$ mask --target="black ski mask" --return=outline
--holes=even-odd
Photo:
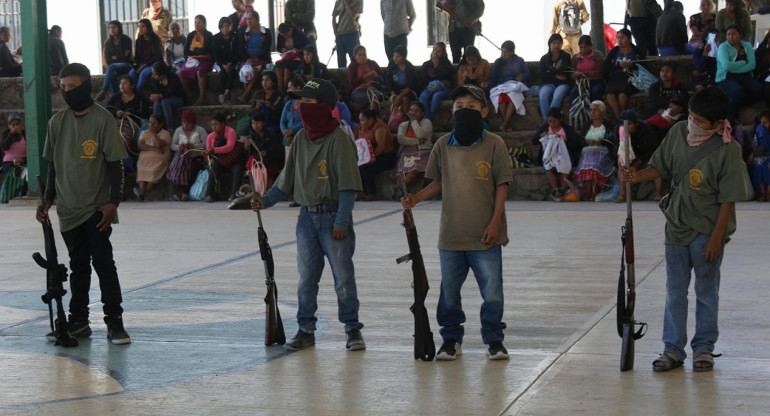
[[[86,77],[85,81],[79,86],[69,91],[62,90],[64,100],[73,111],[79,112],[84,111],[95,103],[91,97],[91,81],[90,77]]]
[[[482,137],[484,127],[480,111],[468,108],[465,108],[455,111],[454,115],[455,121],[454,136],[460,145],[465,146],[469,146]]]

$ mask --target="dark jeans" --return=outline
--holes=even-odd
[[[406,48],[408,45],[408,39],[407,34],[402,34],[392,38],[384,34],[384,45],[385,51],[388,61],[393,61],[393,54],[395,47],[401,45]]]
[[[175,129],[176,125],[174,117],[174,111],[175,109],[184,105],[184,100],[180,97],[171,97],[160,99],[155,102],[153,106],[153,112],[156,114],[163,114],[167,128],[171,129]]]
[[[449,41],[452,54],[452,61],[455,65],[460,62],[465,47],[474,44],[476,36],[475,32],[471,29],[467,28],[459,28],[452,32],[449,32]]]
[[[0,78],[21,77],[22,73],[21,69],[4,69],[0,70]]]
[[[628,20],[632,34],[638,48],[650,57],[658,55],[656,44],[656,21],[650,17],[642,17],[638,18],[629,18]]]
[[[730,98],[733,114],[736,118],[741,107],[762,98],[764,88],[760,81],[752,77],[750,73],[734,74],[736,73],[728,73],[727,78],[722,81],[717,83],[718,87],[724,91]]]
[[[604,94],[605,90],[605,86],[604,81],[600,79],[594,80],[589,80],[590,91],[589,95],[590,101],[601,100]],[[578,87],[579,86],[575,85],[570,92],[570,104],[577,98],[578,94]]]
[[[343,69],[347,68],[347,56],[349,56],[352,62],[354,59],[354,49],[360,45],[360,36],[359,32],[355,32],[347,34],[339,35],[335,37],[338,68]]]
[[[212,171],[209,177],[208,188],[208,192],[211,196],[215,188],[215,180],[223,175],[228,172],[231,176],[231,190],[228,196],[234,195],[239,189],[245,168],[243,163],[237,163],[228,168],[223,167],[216,161],[212,163]],[[224,192],[220,188],[220,193]]]
[[[219,94],[224,94],[225,90],[232,90],[234,84],[238,79],[238,70],[234,64],[229,71],[223,70],[225,69],[220,69],[219,74]]]
[[[87,221],[73,229],[62,233],[63,238],[69,252],[71,273],[69,278],[71,290],[70,311],[75,321],[87,320],[89,313],[89,292],[91,284],[91,263],[98,276],[104,313],[107,317],[121,316],[123,310],[121,306],[122,296],[116,268],[113,258],[112,246],[109,239],[113,228],[106,231],[99,231],[96,226],[102,218],[103,214],[97,210]]]
[[[396,152],[390,152],[388,153],[384,153],[377,156],[374,162],[364,165],[359,166],[362,180],[364,193],[370,195],[376,195],[375,176],[379,173],[393,168],[396,161]]]

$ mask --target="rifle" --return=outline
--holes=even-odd
[[[620,371],[627,371],[633,369],[634,361],[634,346],[635,340],[639,339],[645,335],[647,324],[635,320],[634,311],[636,299],[635,286],[634,249],[631,192],[631,183],[626,181],[627,218],[622,229],[622,241],[623,251],[621,257],[621,266],[618,283],[617,302],[617,329],[622,341],[620,367]],[[625,147],[625,169],[630,167],[630,138],[628,130],[628,121],[624,121]],[[636,325],[640,326],[639,330],[634,332]]]
[[[60,345],[64,347],[73,347],[78,345],[78,341],[69,331],[70,326],[64,309],[62,297],[67,293],[62,284],[67,281],[67,269],[65,265],[58,263],[58,256],[55,241],[53,228],[47,212],[42,223],[44,238],[46,259],[37,251],[31,256],[37,264],[46,271],[46,293],[41,296],[43,302],[48,305],[50,326],[55,338],[55,345]],[[40,176],[38,174],[37,179],[42,205],[45,206],[44,189]],[[56,318],[54,318],[53,303],[56,303]]]
[[[424,304],[429,287],[413,216],[410,208],[403,211],[404,225],[410,252],[396,259],[397,264],[411,260],[412,264],[414,296],[415,300],[410,309],[414,315],[415,326],[414,343],[414,358],[426,361],[432,361],[435,355],[435,346],[427,312]],[[401,180],[403,192],[407,195],[405,176],[401,171]]]
[[[264,264],[265,272],[265,283],[267,287],[267,293],[264,299],[266,306],[265,337],[265,345],[282,344],[286,343],[285,333],[277,303],[277,287],[274,278],[274,263],[271,248],[268,242],[268,238],[263,226],[260,212],[257,210],[258,222],[258,239],[260,254]],[[258,194],[254,180],[253,175],[249,172],[250,179],[254,188],[254,192]]]
[[[452,9],[448,7],[443,7],[441,1],[438,1],[435,6],[435,8],[442,12],[447,13],[450,17],[455,19],[455,20],[459,21],[474,32],[476,36],[480,36],[482,37],[494,46],[499,50],[501,50],[501,48],[481,32],[471,25],[467,24],[464,20],[460,19]]]

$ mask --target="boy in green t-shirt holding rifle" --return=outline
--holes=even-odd
[[[455,127],[451,134],[440,138],[434,145],[425,175],[434,181],[415,195],[410,194],[401,199],[404,208],[410,209],[418,203],[442,193],[442,211],[438,244],[442,276],[437,316],[443,343],[436,356],[437,360],[455,360],[460,354],[464,331],[465,314],[461,305],[461,287],[467,276],[469,269],[473,270],[483,298],[481,310],[482,340],[488,347],[489,358],[493,360],[508,359],[508,353],[502,343],[506,325],[502,322],[503,310],[502,265],[501,246],[508,243],[506,218],[504,211],[508,185],[512,180],[512,173],[505,143],[500,137],[484,130],[482,119],[489,112],[485,92],[476,86],[462,86],[452,92]]]
[[[718,296],[723,249],[736,229],[735,202],[751,199],[752,189],[742,160],[741,147],[731,137],[731,127],[726,119],[731,111],[729,97],[717,87],[709,87],[696,93],[689,102],[690,114],[688,123],[680,122],[673,126],[650,160],[649,167],[637,172],[635,168],[621,169],[624,180],[636,183],[652,180],[661,177],[675,180],[679,174],[682,180],[670,194],[670,202],[663,212],[666,218],[665,237],[665,248],[667,275],[666,298],[663,333],[664,352],[653,362],[653,371],[667,371],[682,365],[686,356],[684,349],[687,342],[687,295],[693,269],[695,273],[696,313],[696,330],[691,342],[693,353],[693,371],[699,372],[712,371],[714,364],[714,349],[718,336]],[[700,148],[715,146],[701,158],[695,157]]]

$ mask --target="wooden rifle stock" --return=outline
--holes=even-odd
[[[395,259],[399,264],[406,261],[412,260],[414,302],[410,309],[414,316],[415,327],[414,340],[414,358],[432,362],[435,356],[435,345],[427,311],[425,301],[429,287],[416,229],[411,209],[405,209],[403,213],[404,224],[410,253]],[[404,173],[401,171],[401,180],[404,194],[407,195],[406,183]]]
[[[42,257],[39,252],[35,252],[32,256],[34,260],[41,268],[46,269],[46,293],[41,296],[43,302],[48,305],[50,327],[56,339],[54,344],[66,347],[73,347],[78,345],[77,339],[71,335],[62,297],[67,293],[62,284],[67,281],[67,267],[58,263],[58,254],[56,248],[53,228],[48,214],[46,214],[42,223],[44,239],[46,258]],[[38,187],[41,197],[41,202],[45,207],[44,190],[41,178],[37,175]],[[53,303],[56,303],[56,318],[54,318]]]

